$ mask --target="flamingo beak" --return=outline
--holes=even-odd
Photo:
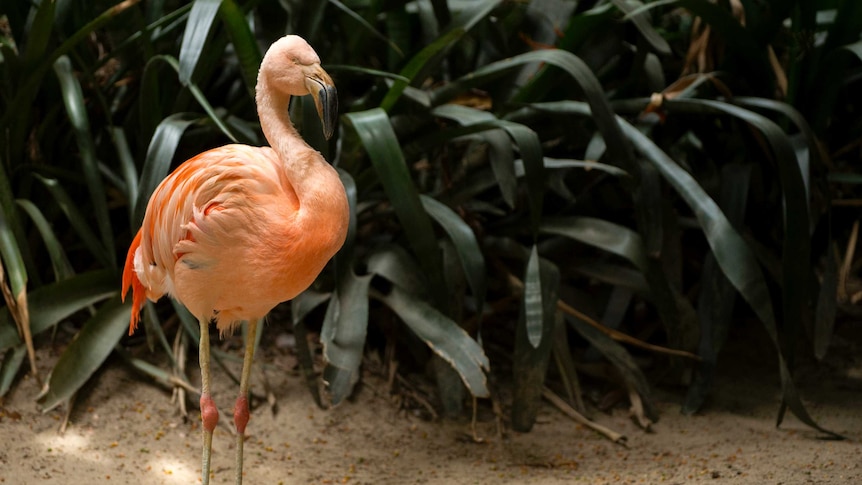
[[[333,82],[329,75],[321,68],[318,65],[314,72],[306,77],[306,85],[314,100],[316,108],[321,119],[324,135],[328,140],[332,136],[338,115],[338,103],[337,92]]]

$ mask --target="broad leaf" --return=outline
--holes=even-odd
[[[191,80],[192,75],[200,57],[206,45],[206,41],[220,7],[221,0],[195,0],[189,15],[179,54],[179,81],[186,86]]]
[[[453,243],[470,287],[477,302],[485,302],[486,283],[485,279],[486,275],[484,258],[475,235],[466,222],[447,206],[429,196],[421,195],[420,199],[426,211],[446,231]]]
[[[91,319],[86,322],[73,341],[69,344],[57,360],[45,389],[38,399],[42,409],[46,412],[67,401],[92,375],[103,363],[123,335],[128,331],[130,303],[122,304],[118,295],[102,305]]]
[[[332,405],[337,405],[348,397],[359,377],[359,367],[363,356],[368,320],[368,291],[372,275],[357,276],[351,271],[346,271],[329,303],[320,334],[324,358],[327,363],[323,373],[323,378],[329,392]]]
[[[106,192],[99,169],[96,157],[96,147],[91,132],[87,109],[80,83],[73,73],[70,60],[65,56],[61,56],[54,64],[54,70],[59,80],[67,115],[72,125],[80,154],[82,165],[82,171],[85,179],[102,243],[110,256],[106,258],[112,267],[116,267],[115,251],[113,235],[109,217]]]
[[[434,301],[442,303],[445,299],[442,295],[442,260],[430,219],[422,205],[396,136],[393,130],[386,112],[379,108],[346,115],[358,134],[371,160],[379,179],[412,248],[432,284],[431,289]]]
[[[587,217],[567,217],[563,218],[547,218],[540,227],[540,232],[564,236],[620,256],[628,260],[637,268],[643,272],[647,272],[647,258],[640,235],[628,228],[604,220]]]
[[[379,299],[394,311],[418,337],[425,341],[433,351],[456,369],[470,392],[477,397],[489,397],[486,377],[483,371],[489,369],[489,362],[479,344],[454,322],[424,301],[408,293],[396,285],[392,285],[390,293],[383,295],[377,295]]]

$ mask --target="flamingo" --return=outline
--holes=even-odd
[[[321,67],[318,55],[302,37],[290,35],[277,40],[264,55],[257,79],[256,100],[261,128],[271,148],[232,144],[206,151],[184,162],[155,189],[148,204],[144,220],[128,251],[122,282],[122,298],[132,289],[130,335],[135,331],[145,298],[155,301],[166,294],[180,300],[200,322],[200,345],[202,442],[202,482],[209,483],[213,431],[218,421],[218,411],[210,392],[210,356],[209,327],[214,321],[222,337],[231,333],[243,321],[249,322],[239,392],[233,411],[236,430],[236,484],[241,484],[244,434],[249,417],[248,392],[257,323],[278,303],[292,299],[310,285],[345,241],[348,226],[349,208],[345,190],[335,169],[300,137],[288,117],[290,97],[312,94],[326,137],[331,137],[337,112],[336,90],[330,77]]]

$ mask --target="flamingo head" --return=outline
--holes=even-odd
[[[282,95],[297,96],[311,95],[322,122],[324,135],[328,139],[332,136],[338,113],[337,91],[331,78],[321,66],[319,56],[304,39],[295,35],[288,35],[275,42],[264,56],[258,76],[267,79],[268,85]]]

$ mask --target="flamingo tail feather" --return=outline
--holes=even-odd
[[[135,254],[140,245],[141,237],[141,232],[139,231],[130,246],[125,263],[122,281],[121,297],[124,302],[126,295],[131,288],[132,292],[132,306],[129,333],[131,336],[136,329],[137,325],[140,320],[140,312],[146,297],[146,290],[139,278],[135,270],[134,264]]]

